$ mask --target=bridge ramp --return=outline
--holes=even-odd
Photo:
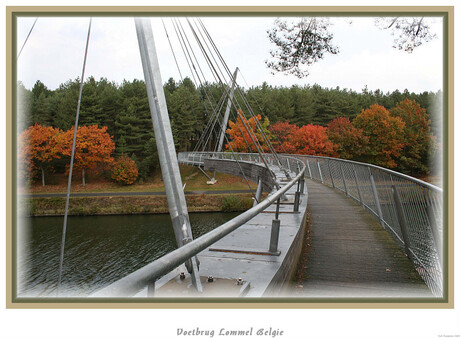
[[[302,288],[296,288],[296,295],[303,297],[434,297],[420,277],[407,257],[390,235],[371,214],[360,205],[346,196],[342,193],[314,181],[306,180],[310,199],[308,205],[311,220],[309,244]]]

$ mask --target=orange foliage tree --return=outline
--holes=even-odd
[[[45,186],[45,171],[51,169],[52,169],[51,163],[53,160],[61,157],[62,144],[60,136],[61,132],[59,129],[52,127],[45,127],[39,124],[35,124],[22,132],[19,137],[19,147],[18,158],[21,165],[20,174],[25,178],[31,178],[35,169],[41,172],[42,185]]]
[[[336,147],[329,139],[326,132],[326,128],[318,125],[308,124],[294,130],[294,132],[290,134],[287,141],[283,143],[283,147],[288,153],[323,156],[336,156]]]
[[[327,134],[330,141],[336,144],[338,156],[344,159],[352,159],[361,156],[363,153],[364,149],[369,141],[369,137],[363,135],[363,130],[357,128],[352,124],[348,118],[342,117],[338,117],[330,122],[327,127]]]
[[[284,148],[284,142],[287,142],[290,135],[296,132],[300,128],[295,125],[288,122],[277,122],[270,126],[271,131],[273,136],[272,141],[275,151],[282,153],[287,151]]]
[[[404,145],[403,135],[405,127],[405,124],[401,118],[391,116],[388,110],[384,107],[375,103],[367,109],[362,111],[353,121],[353,125],[357,128],[362,130],[364,136],[368,138],[368,142],[363,148],[363,152],[357,159],[361,161],[385,167],[392,168],[397,166],[395,159],[399,157]]]
[[[240,109],[238,109],[237,122],[229,121],[229,127],[226,131],[231,140],[226,146],[226,149],[231,149],[241,151],[257,152],[257,148],[254,144],[253,140],[257,140],[264,151],[268,151],[268,146],[264,140],[262,133],[257,126],[257,122],[261,120],[261,116],[260,114],[254,117],[247,119],[242,113]],[[270,139],[270,134],[267,129],[269,124],[268,118],[266,118],[262,124],[259,123],[266,134]]]
[[[77,133],[74,163],[75,167],[82,170],[82,182],[85,187],[85,170],[92,169],[102,166],[103,167],[110,165],[113,161],[112,154],[115,148],[115,144],[112,136],[108,135],[106,126],[100,128],[96,125],[92,125],[88,126],[83,126],[78,128]],[[67,156],[71,155],[74,131],[74,126],[70,129],[62,134],[63,144],[63,148],[62,153]]]
[[[111,178],[116,182],[121,184],[128,185],[133,184],[136,180],[138,176],[138,169],[135,161],[128,157],[128,156],[124,154],[116,160],[112,168]]]
[[[406,98],[406,99],[399,103],[389,111],[392,116],[401,118],[405,123],[405,127],[403,137],[404,146],[398,161],[398,165],[402,171],[411,174],[427,174],[429,157],[434,150],[435,139],[430,130],[430,121],[425,109],[420,106],[417,102]]]

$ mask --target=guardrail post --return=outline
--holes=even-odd
[[[298,191],[295,192],[294,206],[293,210],[294,212],[298,212],[299,211],[300,197],[300,192]]]
[[[275,215],[275,219],[272,220],[272,224],[271,231],[269,247],[269,252],[279,254],[278,247],[279,235],[280,227],[279,212],[280,202],[280,198],[278,198],[277,202]]]
[[[359,183],[356,171],[354,165],[352,165],[355,181],[357,189],[360,202],[364,209],[364,204]]]
[[[310,179],[312,179],[312,175],[311,170],[309,165],[309,161],[307,157],[306,159],[306,163],[308,170]]]
[[[304,194],[305,184],[305,172],[300,179],[300,193],[303,194]]]
[[[340,165],[341,172],[344,186],[345,192],[345,194],[348,196],[349,195],[347,186],[344,173],[343,168],[343,167],[344,166]]]
[[[384,226],[383,216],[379,200],[378,194],[375,183],[374,178],[371,171],[369,167],[368,167],[370,182],[371,180],[371,184],[374,197],[378,214],[379,220],[382,226]]]
[[[333,188],[335,189],[334,179],[333,178],[332,171],[330,165],[330,160],[327,160],[328,166],[329,171],[332,185]]]
[[[409,235],[407,229],[407,224],[405,215],[399,194],[397,189],[395,185],[392,185],[393,197],[394,197],[397,215],[398,221],[400,225],[401,230],[404,242],[405,250],[406,254],[411,261],[413,261],[413,258],[410,249],[410,244]]]
[[[298,181],[297,188],[296,193],[295,191],[294,205],[293,210],[294,212],[298,212],[299,211],[300,197],[300,181]]]
[[[316,161],[319,174],[321,183],[324,184],[323,178],[322,176],[321,169],[319,164],[319,160],[317,159]]]

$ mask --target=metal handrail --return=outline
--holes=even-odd
[[[379,220],[381,224],[396,240],[406,253],[417,271],[435,296],[443,296],[443,221],[443,190],[431,184],[391,170],[374,165],[336,158],[305,155],[291,155],[303,161],[307,168],[307,177],[332,187],[342,192],[359,203]]]
[[[254,217],[282,197],[295,183],[299,182],[304,176],[306,167],[303,162],[291,156],[282,156],[286,162],[298,164],[300,169],[296,176],[288,183],[278,190],[274,190],[260,203],[243,213],[202,236],[163,256],[134,272],[115,282],[90,296],[95,297],[129,297],[134,295],[156,280],[174,269],[230,233]],[[179,153],[179,162],[185,163],[187,162],[191,163],[198,159],[203,163],[205,158],[212,156],[222,158],[227,157],[227,153]],[[258,154],[242,154],[241,158],[253,162],[261,161]],[[267,158],[271,156],[266,154]]]

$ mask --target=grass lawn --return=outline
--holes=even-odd
[[[97,178],[88,173],[86,176],[86,187],[82,186],[80,173],[77,172],[73,177],[72,182],[71,192],[151,192],[164,191],[164,186],[162,181],[160,172],[155,173],[151,180],[143,182],[137,182],[133,185],[123,186],[103,178],[100,174]],[[207,185],[208,178],[203,174],[196,167],[184,165],[180,167],[182,182],[185,186],[185,191],[236,190],[245,190],[249,189],[248,184],[244,179],[231,175],[216,173],[216,177],[217,183],[213,185]],[[32,193],[37,194],[44,193],[65,193],[67,190],[67,176],[62,174],[60,175],[50,175],[47,179],[49,183],[44,186],[39,182],[35,182],[29,186],[19,186],[17,191],[21,194]],[[249,182],[252,189],[256,190],[257,184],[253,182]],[[208,175],[212,177],[212,173],[208,172]]]

